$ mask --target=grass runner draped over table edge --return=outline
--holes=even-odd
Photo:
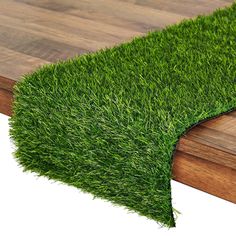
[[[14,88],[14,98],[13,115],[10,121],[11,128],[10,133],[16,146],[15,157],[24,169],[76,187],[84,191],[135,211],[168,227],[176,226],[171,199],[171,188],[170,184],[173,153],[179,138],[188,128],[199,122],[236,108],[236,3],[230,7],[217,11],[209,16],[200,16],[193,20],[186,20],[177,25],[170,26],[161,31],[150,32],[147,36],[134,39],[130,42],[111,48],[42,67],[31,74],[27,74]]]

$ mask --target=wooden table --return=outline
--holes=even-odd
[[[92,52],[105,47],[110,47],[130,39],[136,36],[143,36],[148,30],[159,29],[187,18],[194,17],[200,14],[208,14],[217,8],[230,5],[233,1],[229,0],[119,0],[30,0],[0,0],[0,112],[11,116],[12,88],[16,81],[20,80],[22,75],[34,70],[41,65],[72,57],[79,54]],[[198,125],[192,129],[180,139],[174,158],[173,173],[176,180],[196,188],[230,201],[236,203],[236,112],[234,111]]]

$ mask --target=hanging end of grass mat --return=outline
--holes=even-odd
[[[108,200],[156,221],[168,227],[176,226],[171,201],[171,179],[172,155],[179,137],[190,127],[200,121],[220,114],[236,107],[236,70],[235,66],[236,10],[235,4],[230,7],[216,12],[212,15],[199,17],[194,20],[188,20],[158,32],[153,32],[142,38],[136,38],[132,41],[115,47],[54,64],[45,66],[31,74],[27,75],[15,86],[13,115],[10,121],[11,129],[10,134],[17,148],[15,155],[17,160],[25,169],[78,188],[95,196]]]

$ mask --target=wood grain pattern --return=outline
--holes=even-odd
[[[12,115],[11,109],[11,105],[13,100],[13,95],[11,91],[0,88],[0,109],[2,113],[7,115],[10,116]]]
[[[12,103],[12,92],[14,84],[26,74],[47,63],[54,62],[115,45],[131,39],[136,36],[141,36],[150,30],[159,29],[171,24],[177,23],[183,19],[195,17],[200,14],[208,14],[217,8],[231,5],[234,0],[198,0],[113,0],[82,0],[78,1],[70,0],[0,0],[0,112],[10,116]],[[181,182],[232,202],[236,203],[236,110],[214,119],[202,123],[193,128],[179,140],[173,162],[173,171],[174,179]]]
[[[216,164],[216,163],[199,158],[196,152],[196,156],[187,154],[183,152],[177,151],[175,155],[173,167],[173,171],[174,179],[178,181],[193,187],[199,189],[216,196],[232,202],[236,204],[236,170],[222,165]]]
[[[65,1],[61,0],[0,0],[0,49],[4,50],[0,56],[0,75],[16,80],[19,80],[23,74],[28,73],[45,63],[51,62],[72,57],[85,53],[95,51],[105,47],[110,47],[130,39],[136,36],[141,36],[148,31],[162,28],[170,24],[177,23],[183,19],[211,12],[217,8],[226,6],[232,3],[221,0],[205,0],[198,1],[190,0],[189,1],[183,0],[176,1],[170,0],[109,0],[82,0],[78,1],[70,0]]]

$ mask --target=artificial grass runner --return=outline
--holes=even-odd
[[[14,113],[10,121],[11,127],[10,133],[17,147],[16,158],[25,169],[74,186],[115,203],[126,207],[170,227],[175,225],[171,200],[171,189],[170,185],[172,157],[178,139],[188,128],[202,120],[213,117],[236,107],[236,3],[229,8],[219,10],[210,16],[202,16],[167,28],[161,31],[149,33],[146,37],[136,38],[131,42],[115,47],[54,64],[45,66],[31,74],[27,75],[15,87]]]

